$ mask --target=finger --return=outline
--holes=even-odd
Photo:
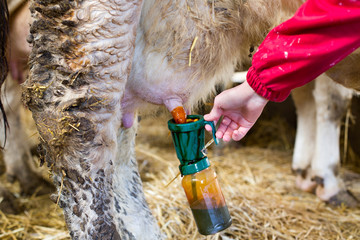
[[[237,130],[236,129],[233,133],[232,138],[234,141],[238,141],[242,139],[243,137],[242,133],[241,135],[240,132]]]
[[[236,132],[239,127],[238,124],[233,121],[231,121],[229,125],[227,127],[226,131],[224,132],[223,139],[225,141],[229,141],[233,138],[234,132],[235,130]]]
[[[206,123],[205,128],[207,131],[212,131],[212,127],[208,124],[207,125]]]
[[[223,141],[228,142],[231,140],[231,133],[232,132],[228,131],[224,133],[223,137]]]
[[[228,117],[224,117],[221,122],[218,128],[217,132],[221,132],[219,134],[220,138],[223,137],[224,134],[228,133],[229,135],[230,141],[233,130],[238,129],[239,126]],[[218,136],[217,134],[216,136]]]
[[[227,126],[231,124],[232,120],[230,118],[226,117],[224,117],[222,121],[222,125],[223,124]]]
[[[239,127],[239,126],[236,122],[232,121],[231,122],[228,127],[230,129],[233,131],[237,130]]]
[[[246,127],[240,127],[239,129],[234,131],[232,135],[232,139],[235,141],[238,141],[242,139],[246,135],[250,128]]]
[[[205,127],[206,130],[211,132],[212,130],[212,126],[210,124],[206,124]],[[215,129],[213,130],[216,130],[217,121],[215,120],[216,121],[211,121],[214,123]]]
[[[215,135],[217,137],[215,138],[222,139],[223,138],[224,132],[220,130],[221,131],[218,130]]]
[[[224,134],[224,132],[225,134],[228,128],[228,123],[231,123],[228,121],[224,119],[226,119],[225,117],[219,126],[216,133],[216,137],[218,138],[222,138]]]
[[[235,141],[239,141],[241,136],[239,134],[237,130],[236,130],[234,131],[233,131],[232,135],[232,139]]]
[[[219,108],[215,106],[214,106],[210,112],[209,114],[204,115],[204,119],[207,121],[218,121],[222,114],[222,110]]]

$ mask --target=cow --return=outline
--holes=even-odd
[[[213,89],[215,84],[230,79],[235,67],[250,62],[249,49],[259,44],[269,30],[280,22],[291,16],[303,1],[299,0],[244,1],[240,0],[206,1],[190,1],[148,0],[143,3],[139,0],[111,0],[107,1],[91,0],[32,0],[30,8],[34,21],[31,27],[29,41],[32,45],[29,76],[23,87],[23,100],[32,112],[41,140],[43,161],[51,168],[59,192],[53,198],[64,210],[65,219],[72,239],[161,239],[161,233],[146,203],[134,153],[136,126],[136,111],[146,103],[165,105],[170,111],[177,105],[184,105],[188,111],[201,99],[205,98]],[[314,176],[321,180],[315,181],[326,188],[327,175]],[[310,163],[297,168],[307,173]],[[309,175],[303,173],[305,180]]]

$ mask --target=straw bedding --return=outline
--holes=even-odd
[[[294,187],[295,178],[291,171],[291,149],[292,143],[287,142],[289,137],[280,135],[292,132],[274,128],[285,125],[277,123],[271,126],[265,125],[267,129],[273,127],[277,132],[278,137],[273,139],[277,144],[264,144],[260,141],[271,141],[271,134],[262,135],[256,132],[251,134],[259,139],[248,138],[247,142],[259,142],[259,145],[243,146],[233,144],[217,147],[211,146],[208,150],[208,156],[217,173],[233,222],[232,226],[226,230],[213,236],[205,236],[199,235],[185,196],[181,186],[181,177],[179,176],[171,183],[178,173],[178,162],[169,132],[166,125],[166,118],[156,119],[147,118],[142,120],[137,140],[136,152],[143,181],[145,194],[151,209],[167,239],[225,239],[360,239],[360,210],[341,207],[330,207],[316,198],[313,194],[301,192]],[[0,212],[0,239],[44,239],[49,240],[70,239],[65,226],[61,209],[51,202],[48,195],[27,198],[18,196],[24,211],[18,215],[7,215]],[[342,173],[350,189],[360,197],[360,179],[359,175],[343,168]],[[14,193],[18,191],[18,187],[14,185],[9,185]]]

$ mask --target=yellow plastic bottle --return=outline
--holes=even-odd
[[[199,231],[201,234],[206,235],[214,234],[229,227],[232,222],[228,209],[214,170],[210,167],[193,174],[185,175],[182,180],[182,184]]]

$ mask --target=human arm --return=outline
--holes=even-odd
[[[311,81],[334,65],[360,46],[360,1],[314,0],[309,0],[298,10],[295,16],[272,30],[260,46],[253,58],[252,65],[247,76],[247,83],[228,91],[222,93],[215,98],[214,106],[209,115],[205,115],[205,120],[218,122],[222,112],[225,121],[221,123],[217,132],[217,137],[222,138],[226,141],[232,140],[240,140],[253,125],[262,112],[263,107],[259,107],[258,102],[254,102],[254,98],[248,97],[250,91],[249,87],[259,95],[271,101],[283,101],[288,97],[292,89],[303,85]],[[230,107],[222,102],[229,101]],[[235,104],[239,104],[236,108]]]
[[[247,80],[250,86],[259,94],[272,101],[280,102],[286,99],[289,95],[292,89],[302,86],[311,81],[340,61],[360,46],[360,1],[344,0],[309,0],[302,5],[292,18],[273,29],[267,36],[258,49],[252,60],[252,67],[248,70]]]

